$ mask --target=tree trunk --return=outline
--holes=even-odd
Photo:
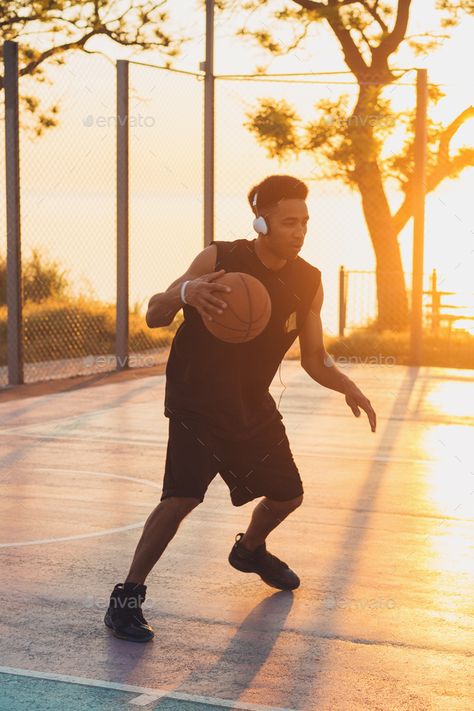
[[[393,218],[385,193],[379,167],[377,161],[378,149],[368,117],[376,115],[375,102],[379,90],[372,87],[361,86],[357,104],[352,115],[349,133],[352,141],[354,160],[354,178],[361,195],[363,212],[376,256],[376,274],[378,313],[377,318],[377,328],[382,329],[405,330],[408,326],[408,302],[400,250]]]
[[[355,175],[358,187],[361,194],[363,211],[373,246],[376,258],[377,303],[378,307],[377,325],[381,329],[405,330],[408,326],[408,302],[400,250],[392,218],[383,188],[380,181],[380,172],[377,163],[363,161],[356,168]]]

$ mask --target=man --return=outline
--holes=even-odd
[[[267,551],[265,541],[269,533],[303,502],[303,488],[280,414],[268,390],[277,369],[294,340],[299,336],[302,368],[318,383],[342,393],[356,417],[363,408],[375,433],[376,416],[370,402],[353,382],[338,370],[324,348],[320,315],[323,297],[320,271],[297,255],[305,238],[309,218],[306,203],[307,185],[292,176],[272,175],[250,190],[247,198],[255,214],[254,227],[259,237],[253,240],[215,241],[198,254],[187,271],[164,292],[151,297],[145,319],[151,329],[170,324],[178,310],[183,307],[184,319],[173,339],[166,370],[165,416],[169,418],[169,435],[161,501],[146,522],[125,582],[114,587],[104,621],[117,637],[132,641],[147,641],[155,635],[140,609],[146,593],[145,579],[176,532],[182,519],[203,500],[209,484],[218,472],[229,487],[232,505],[239,506],[261,496],[246,532],[237,534],[228,561],[237,570],[257,573],[270,586],[284,590],[296,589],[301,581],[286,563]],[[233,344],[213,337],[202,321],[222,313],[227,306],[225,295],[231,290],[217,280],[227,271],[247,272],[260,280],[269,292],[272,307],[270,320],[263,332],[249,342]]]

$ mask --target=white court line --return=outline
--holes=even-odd
[[[64,541],[78,540],[103,536],[134,529],[139,528],[144,526],[145,520],[137,523],[131,524],[116,528],[107,529],[95,532],[60,537],[32,540],[20,542],[0,543],[0,548],[19,547],[30,545],[54,543]],[[123,480],[146,484],[161,490],[161,485],[151,480],[104,472],[85,470],[76,470],[56,468],[35,468],[31,471],[39,471],[53,473],[80,474],[85,474],[95,476],[110,477]]]
[[[136,697],[128,702],[132,705],[141,706],[145,706],[153,702],[158,700],[163,697],[157,696],[150,696],[147,694],[141,694],[140,696]]]
[[[234,700],[190,694],[163,689],[157,689],[101,680],[85,678],[54,673],[45,673],[36,671],[0,666],[0,673],[10,674],[75,684],[100,688],[104,688],[136,693],[157,699],[162,697],[223,707],[242,709],[250,711],[297,711],[294,709],[267,706],[253,703],[241,702]]]
[[[311,450],[299,449],[295,443],[291,443],[292,450],[296,455],[321,456],[337,459],[357,461],[382,461],[415,464],[426,464],[439,463],[440,459],[420,459],[397,457],[378,455],[374,455],[369,452],[365,455],[359,456],[352,454],[336,454],[332,450],[315,448]],[[58,440],[71,439],[74,441],[80,441],[89,442],[93,441],[114,443],[119,442],[125,444],[165,448],[166,446],[166,440],[159,442],[147,440],[119,438],[115,439],[111,438],[90,436],[85,437],[22,433],[14,433],[14,436],[37,439],[60,439]],[[11,432],[4,430],[0,430],[0,435],[11,435]],[[293,436],[289,432],[289,440]]]
[[[44,544],[83,539],[103,536],[138,528],[144,526],[146,520],[141,522],[117,528],[103,530],[98,532],[77,535],[43,539],[31,540],[20,542],[0,543],[0,548],[19,547],[38,544]]]
[[[118,443],[136,444],[155,446],[163,446],[150,436],[148,439],[130,438],[126,438],[121,436],[116,437],[106,436],[94,436],[90,435],[81,437],[71,434],[53,434],[26,432],[12,428],[0,430],[0,436],[12,436],[39,439],[86,441],[109,442],[113,444]]]

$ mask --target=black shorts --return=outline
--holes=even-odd
[[[161,500],[172,496],[197,498],[202,502],[209,485],[218,472],[229,487],[231,500],[233,506],[240,506],[258,497],[266,496],[271,499],[282,501],[296,498],[304,493],[301,479],[291,452],[285,428],[281,419],[277,418],[254,438],[239,442],[219,438],[209,432],[201,420],[187,420],[172,416],[169,420],[169,435]]]

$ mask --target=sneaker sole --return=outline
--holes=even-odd
[[[154,634],[147,638],[139,639],[131,637],[124,635],[122,635],[115,630],[109,618],[107,613],[104,618],[104,622],[106,626],[110,629],[115,637],[122,640],[140,643],[142,643],[150,641],[154,638]]]

